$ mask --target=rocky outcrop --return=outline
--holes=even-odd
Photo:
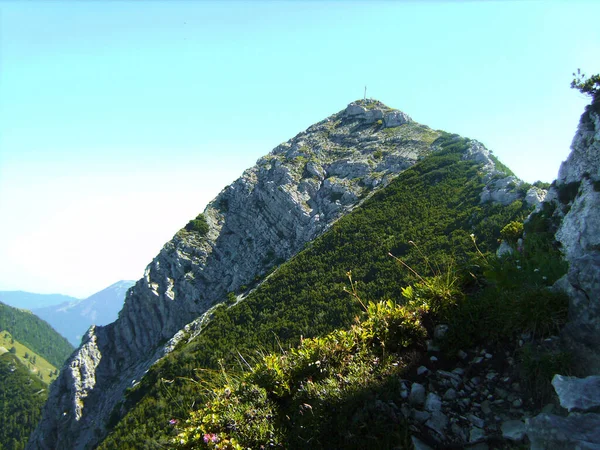
[[[504,205],[508,205],[517,200],[522,199],[531,206],[537,206],[545,197],[547,191],[531,186],[525,194],[522,189],[526,184],[516,177],[505,172],[497,167],[496,161],[491,152],[487,149],[478,141],[472,140],[471,145],[463,157],[465,159],[470,159],[482,164],[485,185],[480,195],[480,203],[492,202]]]
[[[241,296],[273,266],[288,259],[376,189],[389,183],[395,176],[432,150],[432,144],[440,133],[412,121],[403,113],[391,109],[377,101],[355,102],[344,110],[310,127],[260,159],[237,180],[222,191],[204,210],[203,217],[208,225],[207,233],[180,229],[147,267],[143,277],[128,291],[124,306],[115,322],[109,325],[90,329],[81,346],[66,362],[58,380],[53,386],[41,420],[28,445],[32,449],[82,449],[92,447],[106,435],[108,418],[122,399],[124,390],[141,378],[151,365],[167,353],[185,336],[197,333],[210,316],[210,307],[226,299],[231,291]],[[187,324],[188,333],[179,331]]]
[[[597,106],[589,105],[582,116],[577,132],[573,140],[569,157],[561,166],[558,178],[548,193],[545,202],[548,210],[554,210],[554,220],[560,223],[555,236],[569,265],[568,273],[555,284],[556,289],[564,290],[569,295],[569,320],[562,333],[563,341],[570,350],[578,372],[588,376],[582,379],[557,375],[553,378],[553,384],[560,401],[561,406],[569,411],[568,415],[540,414],[528,421],[526,431],[533,449],[555,448],[560,449],[580,448],[585,449],[600,448],[600,378],[595,375],[600,374],[600,115]]]
[[[563,217],[555,237],[562,245],[562,251],[569,264],[568,274],[557,282],[559,287],[567,292],[570,298],[569,321],[563,335],[570,348],[574,351],[581,370],[586,374],[600,374],[600,113],[589,106],[581,118],[579,126],[571,146],[572,150],[567,160],[561,165],[559,176],[549,194],[550,201],[556,206],[556,214]]]
[[[535,450],[550,449],[600,449],[600,416],[597,412],[600,408],[600,377],[592,376],[582,379],[574,377],[564,377],[556,374],[552,383],[558,396],[561,406],[569,411],[568,416],[545,413],[540,414],[527,421],[526,432],[531,442],[531,448]]]

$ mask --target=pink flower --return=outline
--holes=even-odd
[[[216,443],[220,440],[219,439],[217,435],[213,433],[206,433],[205,435],[204,433],[203,440],[206,444],[207,443],[211,442]]]
[[[172,425],[176,425],[178,422],[178,420],[174,419],[172,419],[168,422]]]

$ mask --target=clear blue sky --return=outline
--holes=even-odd
[[[566,155],[579,117],[588,99],[567,87],[577,66],[587,73],[600,73],[600,2],[505,1],[323,2],[90,1],[4,2],[0,4],[0,290],[17,289],[87,296],[120,279],[138,279],[164,243],[226,185],[272,148],[363,95],[363,86],[368,85],[368,95],[407,113],[420,123],[480,140],[523,179],[552,181]]]

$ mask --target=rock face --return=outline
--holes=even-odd
[[[562,164],[554,187],[548,195],[557,207],[557,212],[564,215],[555,238],[561,243],[564,256],[569,263],[569,273],[558,282],[560,287],[566,290],[570,298],[570,319],[565,329],[564,336],[580,362],[581,369],[587,374],[600,374],[600,113],[597,107],[589,106],[581,118],[579,127],[571,145],[571,153],[566,161]]]
[[[144,276],[127,293],[124,306],[115,323],[90,329],[78,350],[68,359],[52,389],[41,420],[28,445],[29,449],[90,449],[106,435],[106,425],[111,414],[122,398],[124,390],[141,378],[150,366],[172,349],[180,339],[199,330],[210,315],[210,308],[226,299],[229,292],[241,295],[275,265],[290,258],[373,191],[388,184],[395,176],[432,150],[432,144],[440,133],[415,123],[403,113],[391,109],[377,101],[351,103],[345,110],[331,116],[277,147],[225,189],[206,207],[203,217],[208,225],[207,233],[180,229],[147,267]]]
[[[553,210],[555,219],[561,219],[555,237],[562,245],[563,254],[569,265],[569,272],[556,283],[555,287],[566,291],[569,296],[569,321],[563,331],[563,339],[572,352],[579,372],[590,376],[585,378],[567,377],[556,375],[553,380],[553,385],[560,401],[561,406],[570,412],[567,417],[544,413],[529,420],[526,429],[532,449],[558,448],[600,449],[600,415],[597,411],[600,407],[600,374],[600,106],[597,102],[586,108],[571,146],[571,152],[568,158],[561,166],[558,178],[549,192],[545,202],[548,210]]]

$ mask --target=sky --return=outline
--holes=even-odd
[[[577,67],[587,74],[600,73],[600,2],[588,1],[288,1],[88,1],[0,1],[0,289],[63,294],[84,298],[121,279],[140,279],[146,266],[168,240],[226,186],[277,145],[364,95],[375,98],[410,115],[415,121],[481,141],[524,181],[552,181],[566,156],[580,116],[589,99],[568,86]]]

